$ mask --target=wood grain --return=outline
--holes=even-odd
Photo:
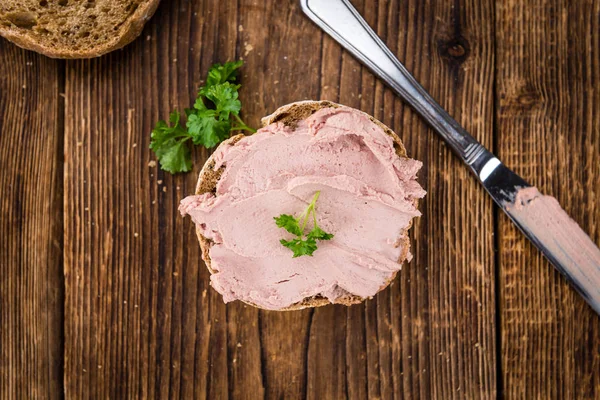
[[[212,49],[221,48],[219,56],[232,57],[236,29],[224,26],[216,31],[214,22],[231,11],[215,2],[181,2],[163,2],[152,25],[147,26],[141,38],[126,49],[100,59],[67,63],[66,72],[66,115],[73,116],[65,122],[65,197],[73,201],[65,211],[65,277],[66,281],[65,358],[66,393],[68,397],[134,398],[198,397],[221,398],[228,393],[227,312],[222,300],[208,286],[208,273],[200,261],[200,252],[193,240],[193,227],[180,217],[177,208],[180,199],[194,190],[195,178],[202,164],[198,160],[193,174],[173,176],[163,173],[150,163],[154,158],[148,149],[150,131],[157,120],[166,117],[172,108],[188,106],[204,72],[216,59]],[[198,152],[193,157],[200,161],[207,156]],[[230,43],[230,55],[222,46]]]
[[[491,205],[468,174],[417,117],[354,60],[301,15],[296,2],[234,2],[198,1],[163,4],[142,37],[125,51],[97,60],[68,63],[66,70],[67,121],[65,127],[65,197],[75,201],[65,212],[66,341],[65,370],[67,395],[78,397],[117,397],[125,393],[134,397],[194,396],[212,398],[305,398],[424,397],[491,397],[495,392],[493,219]],[[246,114],[251,125],[282,104],[306,98],[326,98],[363,109],[399,131],[412,154],[426,162],[421,178],[432,190],[422,206],[426,215],[416,225],[415,258],[392,287],[364,305],[349,308],[335,307],[284,314],[264,312],[239,304],[223,305],[218,295],[208,288],[208,277],[200,258],[191,223],[176,214],[177,201],[194,190],[195,173],[172,177],[149,167],[148,133],[156,119],[166,116],[171,107],[189,105],[202,76],[212,62],[244,57],[243,93]],[[492,126],[482,122],[492,114],[493,29],[480,28],[493,11],[490,3],[445,4],[383,1],[377,7],[357,1],[357,6],[430,90],[488,145],[492,142]],[[194,154],[197,171],[208,154],[198,149]],[[448,46],[465,46],[465,55],[453,55]],[[465,215],[466,203],[472,210]]]
[[[62,88],[62,63],[20,49],[0,39],[0,172],[0,266],[0,398],[60,398],[62,391],[63,282],[62,277],[62,98],[58,96]]]
[[[303,16],[296,0],[165,0],[138,40],[124,49],[98,59],[63,62],[47,59],[0,41],[0,179],[0,314],[0,398],[25,398],[390,399],[411,398],[600,398],[600,326],[598,318],[496,208],[466,169],[414,112],[338,45]],[[405,142],[409,155],[425,163],[418,178],[429,193],[420,205],[423,215],[412,228],[412,261],[406,265],[391,286],[363,304],[282,313],[261,311],[237,302],[226,305],[210,285],[191,222],[177,213],[178,201],[194,191],[198,172],[210,153],[205,149],[193,149],[194,172],[175,176],[160,172],[148,147],[151,128],[174,108],[189,107],[210,65],[243,57],[241,97],[245,121],[252,125],[281,105],[303,99],[328,99],[361,109],[391,126]],[[356,7],[422,84],[465,128],[542,191],[554,195],[597,244],[600,240],[600,206],[597,201],[600,172],[600,10],[599,0],[506,0],[352,0]]]
[[[413,227],[413,261],[405,267],[394,284],[366,305],[367,350],[369,370],[368,389],[371,396],[421,398],[493,398],[496,391],[495,362],[493,224],[491,203],[465,169],[435,135],[412,111],[366,72],[362,72],[360,107],[396,130],[404,141],[410,155],[425,162],[420,178],[429,193],[421,205],[424,215]],[[493,4],[489,2],[454,2],[389,1],[378,3],[379,8],[373,8],[372,3],[356,4],[383,39],[435,98],[471,132],[487,145],[492,143],[493,126],[485,121],[493,117],[493,30],[483,22],[493,16]]]
[[[498,63],[497,90],[498,105],[497,112],[497,150],[506,163],[545,193],[555,196],[568,213],[588,232],[596,243],[600,243],[600,206],[598,202],[600,171],[600,55],[600,1],[515,0],[510,2],[497,2],[496,22]],[[502,215],[499,219],[501,319],[502,342],[501,347],[504,390],[507,398],[600,398],[600,326],[598,317],[539,253]]]

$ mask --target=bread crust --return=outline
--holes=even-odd
[[[263,127],[276,122],[280,122],[291,127],[295,127],[298,121],[306,119],[317,111],[324,108],[337,108],[341,105],[328,101],[300,101],[280,107],[272,114],[261,119]],[[196,188],[196,194],[202,194],[210,192],[214,193],[224,168],[214,171],[215,162],[212,154],[201,170]],[[325,297],[318,295],[303,299],[303,300],[279,311],[288,311],[323,306],[332,303]],[[392,137],[397,155],[402,158],[407,158],[406,150],[399,136],[388,127],[368,114],[362,113],[383,129],[385,133]],[[197,228],[196,232],[202,252],[202,257],[210,273],[217,273],[211,267],[211,262],[209,252],[212,242],[201,234],[201,230]],[[348,293],[349,294],[336,300],[334,304],[342,304],[348,306],[360,303],[367,299]],[[404,251],[399,258],[399,263],[403,263],[406,259],[410,246],[410,240],[407,234],[412,225],[412,221],[403,232],[404,239],[402,243]],[[245,136],[240,133],[221,143],[219,146],[234,145]],[[379,289],[382,290],[388,286],[398,273],[394,273],[390,279]],[[414,206],[418,207],[418,199],[414,200]],[[254,304],[247,303],[255,307],[262,308]]]
[[[92,58],[100,56],[121,48],[128,44],[138,37],[142,31],[145,24],[152,17],[158,6],[161,0],[150,0],[142,4],[125,20],[117,34],[110,40],[99,46],[80,50],[58,49],[48,47],[41,43],[21,28],[9,27],[0,25],[0,35],[20,47],[37,52],[52,58],[71,59],[81,59]]]

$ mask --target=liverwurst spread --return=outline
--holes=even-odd
[[[523,230],[541,244],[561,266],[560,270],[571,278],[573,283],[592,305],[598,309],[600,296],[600,250],[592,240],[562,208],[556,198],[541,194],[536,187],[526,187],[517,191],[513,202],[506,202],[504,206],[509,214]]]
[[[416,175],[422,164],[418,161],[396,155],[393,138],[363,113],[347,107],[321,109],[292,128],[280,123],[274,123],[233,144],[221,144],[213,156],[215,170],[224,168],[215,193],[190,196],[181,201],[180,211],[190,216],[204,237],[212,241],[209,253],[212,271],[211,284],[223,297],[225,302],[240,300],[267,309],[282,309],[319,294],[332,302],[350,294],[364,298],[371,297],[388,284],[404,261],[411,258],[406,237],[412,219],[420,214],[414,205],[426,193],[416,181]],[[316,208],[318,226],[335,237],[329,241],[319,241],[313,256],[292,257],[291,251],[280,244],[280,239],[290,239],[294,236],[276,226],[274,218],[282,214],[300,215],[317,191],[321,192]]]

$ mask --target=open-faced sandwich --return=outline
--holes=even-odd
[[[420,215],[416,202],[426,194],[415,178],[422,162],[408,158],[400,138],[382,123],[360,111],[326,101],[305,101],[284,106],[262,120],[264,127],[252,136],[234,136],[219,146],[202,169],[195,194],[184,199],[179,207],[183,215],[190,215],[196,226],[204,260],[211,273],[211,284],[223,297],[225,302],[237,300],[268,310],[290,310],[336,303],[350,305],[371,297],[391,283],[403,262],[411,259],[408,231],[414,218]]]

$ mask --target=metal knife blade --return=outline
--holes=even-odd
[[[540,195],[528,200],[528,204],[519,204],[519,190],[532,187],[507,167],[454,120],[427,92],[406,69],[371,28],[348,0],[300,0],[302,10],[314,22],[369,68],[420,114],[470,168],[494,200],[530,240],[571,283],[600,316],[600,250],[578,225],[561,209],[542,207],[546,197]],[[521,211],[523,207],[535,207],[537,218],[529,218]],[[549,236],[548,229],[558,233]]]

